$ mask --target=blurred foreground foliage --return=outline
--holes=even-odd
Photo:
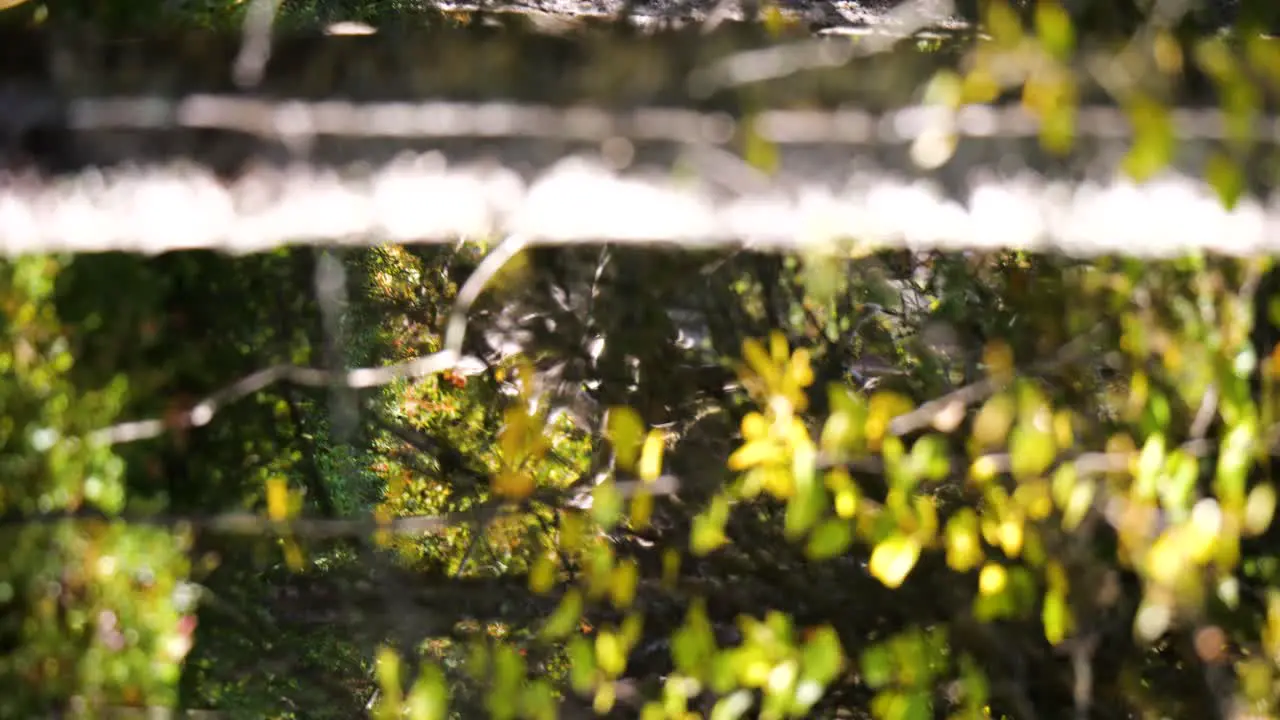
[[[847,244],[805,257],[591,247],[528,250],[507,266],[470,314],[465,365],[371,390],[267,386],[192,423],[200,398],[276,363],[345,368],[399,363],[441,350],[453,300],[491,242],[451,246],[293,249],[236,258],[206,252],[15,259],[0,265],[0,541],[0,716],[22,718],[123,706],[201,707],[232,718],[467,717],[839,717],[856,718],[1277,717],[1280,596],[1273,471],[1280,280],[1268,260],[1197,255],[1161,261],[1003,253],[878,251]],[[1045,120],[1045,143],[1070,143],[1076,48],[1150,17],[1126,4],[984,3],[989,39],[974,42],[964,72],[940,76],[926,95],[944,104],[993,99],[1013,91]],[[1173,69],[1194,64],[1238,121],[1270,107],[1280,72],[1274,42],[1258,35],[1267,7],[1245,3],[1234,35],[1208,37],[1148,24],[1151,57],[1132,51],[1118,99],[1133,110],[1138,134],[1124,169],[1140,179],[1156,174],[1177,150],[1160,93]],[[245,3],[28,3],[1,11],[96,21],[119,33],[169,22],[232,26]],[[1225,138],[1207,173],[1225,203],[1272,176],[1249,165],[1254,139],[1242,131]],[[323,537],[287,521],[445,517],[432,533]],[[385,19],[397,4],[284,3],[281,22]],[[269,538],[207,531],[202,519],[240,511],[279,521]],[[159,436],[107,448],[94,431],[133,418],[159,418]]]
[[[86,439],[87,433],[114,420],[126,387],[119,379],[85,391],[71,377],[75,361],[67,331],[51,299],[61,260],[32,257],[0,265],[0,405],[4,414],[0,421],[0,512],[10,519],[0,530],[5,559],[0,568],[0,641],[4,655],[0,663],[0,717],[33,717],[50,713],[75,694],[94,702],[134,703],[144,699],[172,703],[182,660],[192,644],[194,600],[183,595],[188,566],[186,539],[168,530],[125,525],[111,519],[127,502],[123,461],[109,449]],[[17,516],[82,511],[100,512],[101,520],[24,525],[11,522]]]
[[[22,716],[75,696],[108,705],[161,704],[215,709],[233,717],[346,717],[370,707],[377,716],[569,716],[598,711],[623,716],[1060,717],[1087,706],[1093,716],[1274,714],[1280,588],[1273,559],[1275,492],[1267,460],[1274,424],[1274,322],[1253,323],[1270,312],[1275,277],[1266,262],[1200,256],[1160,262],[999,254],[885,252],[809,258],[591,248],[526,253],[473,312],[468,350],[485,363],[354,397],[275,385],[222,410],[205,427],[173,422],[164,437],[107,450],[84,439],[119,413],[175,417],[172,407],[280,359],[323,365],[335,331],[347,365],[394,362],[436,351],[451,299],[483,248],[376,248],[342,257],[351,297],[333,326],[307,287],[324,254],[298,249],[245,258],[184,254],[19,261],[6,266],[6,479],[7,590],[6,660],[7,716]],[[323,540],[285,534],[280,542],[100,521],[21,523],[18,518],[91,507],[102,513],[277,511],[276,486],[305,517],[460,514],[439,534]],[[678,479],[676,496],[642,491],[661,477]],[[354,426],[334,430],[344,402],[359,409]],[[112,306],[106,300],[124,278],[136,291]],[[110,367],[131,380],[102,382]]]

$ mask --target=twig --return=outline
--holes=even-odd
[[[516,255],[529,246],[529,238],[520,234],[514,234],[507,237],[483,259],[458,292],[449,320],[445,337],[445,350],[460,354],[466,330],[467,313],[474,302],[497,273]]]
[[[1073,700],[1076,720],[1089,720],[1093,696],[1094,681],[1093,672],[1093,658],[1098,642],[1096,634],[1076,640],[1071,649],[1071,659],[1074,679],[1073,690]]]
[[[243,89],[260,84],[267,63],[271,54],[271,35],[279,0],[252,0],[244,21],[242,46],[235,61],[233,73],[236,84]]]
[[[890,423],[889,430],[891,434],[901,436],[919,430],[932,424],[945,413],[953,411],[957,405],[966,406],[988,397],[1003,385],[990,378],[960,388],[934,400],[925,403],[915,410],[896,417]],[[1046,362],[1037,364],[1031,368],[1031,372],[1042,372],[1055,369],[1073,361],[1082,356],[1087,349],[1092,333],[1074,339],[1063,347],[1055,358]]]
[[[1190,429],[1190,436],[1194,439],[1203,439],[1216,413],[1218,407],[1219,391],[1216,383],[1211,383],[1206,390],[1196,414]]]
[[[380,417],[375,417],[373,424],[388,432],[401,441],[419,452],[434,456],[441,472],[447,474],[454,472],[465,474],[469,485],[465,486],[450,483],[454,491],[474,488],[484,479],[485,473],[469,466],[467,458],[454,448],[446,445],[418,430]]]
[[[94,718],[102,720],[219,720],[227,716],[220,711],[205,709],[190,709],[184,710],[156,705],[149,706],[95,705],[85,698],[78,696],[72,698],[65,717],[71,720]]]
[[[806,71],[841,66],[860,56],[870,56],[888,51],[898,42],[928,28],[932,19],[920,9],[920,3],[908,2],[885,15],[885,26],[893,26],[861,33],[863,40],[856,45],[847,41],[821,37],[769,48],[737,53],[691,73],[688,85],[693,97],[706,97],[719,90],[780,78]],[[844,13],[832,6],[843,17]]]
[[[429,355],[389,366],[334,371],[293,365],[278,365],[255,372],[215,392],[199,402],[189,410],[167,419],[159,418],[121,423],[90,433],[89,441],[111,445],[159,437],[172,427],[201,427],[209,423],[222,407],[281,381],[309,387],[342,387],[350,389],[364,389],[386,385],[402,378],[417,378],[435,374],[454,368],[463,359],[461,352],[469,309],[489,282],[511,257],[528,245],[522,236],[514,235],[507,238],[485,258],[467,280],[457,295],[451,312],[443,350]]]
[[[957,406],[967,406],[986,398],[996,391],[1002,384],[988,378],[960,388],[941,397],[923,404],[915,410],[895,418],[890,422],[889,432],[894,435],[905,435],[928,426],[935,422],[940,416],[951,411]]]
[[[468,543],[456,570],[453,575],[453,579],[456,580],[462,577],[478,545],[484,544],[488,549],[487,532],[491,526],[489,523],[476,524],[472,531],[473,535]]]
[[[141,526],[164,527],[233,535],[287,535],[300,538],[327,539],[358,536],[381,532],[402,535],[436,534],[477,522],[483,522],[501,515],[519,515],[525,512],[522,507],[505,502],[491,502],[472,510],[432,515],[401,516],[379,521],[373,517],[351,518],[302,518],[276,520],[250,512],[238,512],[210,515],[188,515],[125,513],[114,515],[91,508],[69,511],[31,514],[13,513],[0,514],[0,528],[52,525],[68,522],[89,523],[122,523]],[[614,486],[622,498],[630,498],[642,492],[655,496],[676,494],[681,484],[677,477],[666,475],[649,484],[638,480],[618,481]],[[557,489],[547,489],[534,494],[527,500],[555,507],[572,507],[573,495]]]
[[[339,368],[347,365],[343,351],[345,330],[342,319],[348,304],[347,295],[347,273],[338,253],[341,249],[326,248],[317,253],[313,276],[315,295],[319,306],[323,339],[322,346],[325,365],[329,368]],[[357,423],[358,409],[353,390],[338,383],[331,383],[329,390],[331,413],[330,433],[336,445],[346,445]]]
[[[301,518],[277,521],[251,512],[237,512],[205,516],[158,514],[132,514],[111,515],[95,510],[84,510],[26,515],[18,514],[0,515],[0,527],[51,525],[67,522],[90,523],[122,523],[139,526],[178,528],[188,528],[195,531],[235,535],[289,535],[314,539],[325,539],[358,536],[383,531],[399,535],[434,534],[458,527],[481,516],[498,512],[499,508],[485,507],[473,511],[441,514],[397,517],[380,522],[372,518]]]

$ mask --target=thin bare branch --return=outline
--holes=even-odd
[[[0,515],[0,528],[50,525],[67,522],[92,523],[125,523],[131,525],[174,528],[219,534],[254,536],[288,536],[313,539],[328,539],[365,536],[380,532],[396,535],[425,535],[436,534],[504,516],[521,515],[525,512],[522,506],[506,502],[490,502],[473,510],[432,515],[401,516],[380,520],[372,517],[348,518],[319,518],[307,517],[277,520],[250,512],[235,512],[207,515],[125,513],[112,515],[93,509],[32,514],[10,513]],[[643,492],[655,497],[676,494],[681,484],[677,477],[664,475],[652,482],[628,480],[615,482],[616,492],[625,499]],[[588,509],[591,504],[557,489],[541,489],[527,500],[561,508]]]
[[[233,72],[236,83],[243,88],[255,86],[260,83],[271,52],[271,36],[280,0],[252,0],[244,22],[241,49],[235,61]]]
[[[895,435],[905,435],[932,425],[942,416],[955,411],[957,407],[961,409],[988,397],[1000,388],[1001,384],[990,378],[988,378],[957,389],[934,400],[925,403],[915,410],[896,417],[890,423],[889,431]],[[1073,362],[1086,354],[1093,334],[1090,333],[1077,338],[1061,348],[1056,357],[1031,367],[1031,372],[1045,372]]]
[[[156,418],[122,423],[90,433],[89,438],[94,443],[117,444],[159,437],[176,424],[199,428],[209,423],[217,412],[227,405],[279,382],[311,387],[327,387],[336,382],[348,388],[361,389],[385,385],[403,378],[417,378],[442,372],[456,366],[459,356],[457,352],[447,349],[427,356],[384,367],[354,369],[342,371],[327,371],[322,369],[289,365],[278,365],[258,371],[238,380],[203,399],[186,412],[167,420]]]
[[[92,442],[111,445],[159,437],[174,426],[199,427],[208,424],[222,407],[280,382],[312,387],[342,387],[350,389],[365,389],[389,384],[400,379],[424,377],[455,368],[463,358],[461,351],[470,307],[491,280],[510,258],[528,245],[522,236],[513,236],[506,239],[485,258],[460,289],[450,314],[444,349],[426,356],[388,366],[335,371],[291,365],[277,365],[248,375],[206,397],[187,411],[168,419],[157,418],[123,423],[93,432],[89,437]]]

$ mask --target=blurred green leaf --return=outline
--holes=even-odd
[[[1057,646],[1064,641],[1069,631],[1069,611],[1065,594],[1060,590],[1051,590],[1045,594],[1042,610],[1042,621],[1044,626],[1046,638],[1050,644]]]
[[[592,498],[591,513],[594,520],[607,530],[615,527],[620,520],[625,510],[625,499],[617,488],[616,483],[610,478],[596,485],[592,491]]]
[[[406,709],[409,720],[443,720],[448,717],[448,690],[444,675],[436,665],[426,665],[412,688],[406,701]]]
[[[567,652],[570,663],[570,685],[578,693],[584,695],[588,694],[594,684],[597,667],[595,653],[592,645],[584,636],[575,636],[568,641]]]
[[[1075,46],[1075,27],[1067,11],[1055,0],[1038,0],[1035,9],[1035,26],[1042,47],[1061,61],[1069,58]]]
[[[376,673],[379,686],[382,693],[382,700],[385,705],[385,716],[389,717],[393,715],[400,705],[403,689],[401,678],[401,660],[394,650],[384,647],[379,649],[376,661]]]
[[[1040,476],[1050,468],[1058,452],[1052,434],[1048,428],[1042,428],[1034,421],[1021,422],[1013,430],[1009,439],[1009,449],[1011,460],[1011,469],[1015,477],[1022,479],[1030,479]]]
[[[542,629],[542,636],[551,639],[560,639],[566,637],[576,629],[581,618],[583,607],[583,599],[581,593],[576,589],[570,589],[565,595],[554,612],[547,620]]]
[[[1172,123],[1166,108],[1156,101],[1143,98],[1138,98],[1131,102],[1127,109],[1135,134],[1133,143],[1122,164],[1125,173],[1138,182],[1145,182],[1167,167],[1173,156],[1176,140]]]
[[[1234,209],[1246,189],[1244,175],[1238,163],[1221,152],[1215,152],[1208,158],[1205,173],[1207,182],[1216,192],[1224,207],[1229,210]]]
[[[843,554],[851,545],[853,538],[853,528],[847,521],[836,518],[829,518],[820,523],[812,532],[806,546],[806,554],[813,560],[824,560]]]
[[[632,408],[625,406],[610,407],[606,415],[605,426],[606,436],[615,451],[617,465],[624,470],[631,470],[636,464],[645,433],[645,425],[637,412]]]
[[[875,689],[883,687],[892,682],[894,674],[892,656],[887,646],[883,644],[878,644],[864,650],[860,660],[859,667],[863,681],[871,688]]]
[[[626,666],[626,647],[616,633],[602,630],[596,636],[595,650],[598,665],[607,677],[614,678],[620,675]]]
[[[1257,485],[1250,491],[1246,504],[1243,530],[1246,535],[1262,535],[1270,526],[1274,517],[1277,501],[1276,493],[1274,485],[1268,482]]]
[[[777,171],[780,156],[778,148],[774,143],[760,135],[756,127],[756,116],[748,115],[741,126],[743,149],[743,157],[750,166],[767,174],[771,174]]]

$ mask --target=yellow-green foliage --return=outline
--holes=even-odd
[[[0,649],[0,717],[28,717],[54,708],[74,694],[90,703],[171,704],[181,662],[192,644],[194,597],[182,598],[187,562],[184,537],[167,529],[128,525],[111,520],[126,504],[120,459],[88,438],[90,432],[113,422],[123,389],[121,382],[100,391],[81,391],[67,379],[74,360],[50,299],[60,262],[41,256],[0,264],[0,473],[0,513],[14,521],[0,528]],[[99,515],[101,520],[89,522],[58,521],[59,514],[80,512]]]

